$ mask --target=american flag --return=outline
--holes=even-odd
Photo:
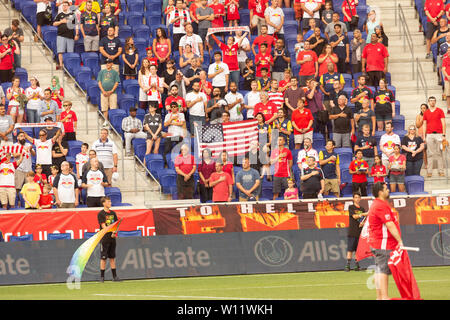
[[[207,124],[197,128],[197,139],[199,154],[200,156],[202,152],[206,148],[210,149],[213,157],[219,156],[222,151],[226,151],[231,156],[243,155],[249,150],[251,141],[258,140],[258,135],[257,120],[244,120],[246,121],[241,121],[213,124]]]

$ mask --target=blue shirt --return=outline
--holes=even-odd
[[[335,152],[334,151],[330,153],[329,152],[325,150],[326,151],[320,151],[319,156],[319,160],[326,160],[332,156],[336,156],[336,161],[330,161],[324,165],[321,166],[322,171],[325,179],[337,179],[336,168],[336,164],[339,164],[339,155]]]

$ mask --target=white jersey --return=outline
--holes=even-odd
[[[243,116],[240,110],[241,106],[242,103],[244,103],[244,99],[241,93],[238,92],[234,94],[230,92],[225,95],[224,99],[227,101],[228,105],[229,105],[233,103],[237,101],[235,100],[241,99],[242,102],[235,105],[232,109],[229,109],[230,117],[230,121],[241,121],[243,120]]]
[[[0,188],[15,188],[15,171],[17,167],[17,163],[16,162],[12,162],[6,163],[4,162],[0,164]]]
[[[303,149],[298,152],[297,163],[302,170],[306,169],[308,166],[307,161],[306,163],[306,158],[311,156],[315,158],[317,164],[319,161],[319,157],[318,153],[315,149],[311,148],[309,150]]]
[[[67,174],[59,173],[55,178],[53,182],[53,187],[57,188],[58,196],[59,200],[63,203],[75,203],[75,189],[79,187],[77,178],[72,174]]]
[[[49,139],[43,142],[39,139],[35,139],[34,138],[33,143],[36,147],[36,164],[47,165],[51,165],[52,163],[52,148],[54,143],[53,143],[52,139]]]
[[[85,171],[81,179],[83,184],[92,185],[92,187],[86,189],[87,191],[87,197],[101,197],[105,196],[105,190],[101,182],[108,183],[106,175],[103,171],[99,170],[94,171],[92,170],[88,170],[90,171]]]

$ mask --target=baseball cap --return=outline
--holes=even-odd
[[[106,63],[113,63],[113,60],[108,58],[106,59]]]
[[[44,121],[51,120],[49,121],[53,121],[53,118],[50,116],[48,116],[44,118]]]

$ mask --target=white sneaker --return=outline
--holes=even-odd
[[[108,119],[107,121],[106,119],[102,125],[102,127],[108,127],[109,125]]]

